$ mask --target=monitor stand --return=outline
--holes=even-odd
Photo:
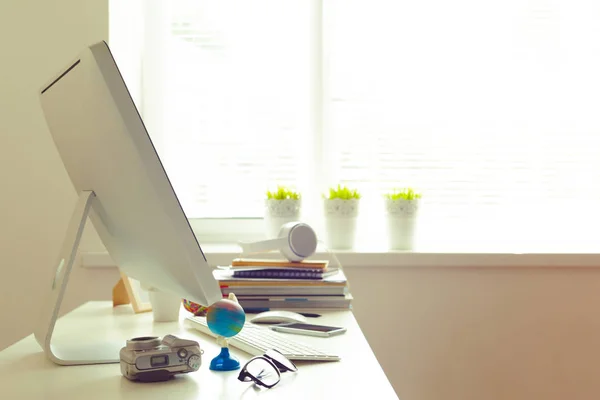
[[[77,365],[115,363],[119,363],[119,352],[124,343],[88,343],[84,338],[74,341],[83,344],[78,346],[75,342],[67,347],[57,347],[52,345],[52,336],[69,278],[77,253],[80,241],[90,209],[96,197],[93,191],[81,191],[80,195],[69,223],[63,244],[60,251],[54,276],[46,300],[42,305],[42,312],[34,332],[35,337],[49,359],[58,365]]]

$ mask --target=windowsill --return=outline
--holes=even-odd
[[[336,256],[343,267],[397,267],[408,268],[419,267],[442,268],[483,268],[516,267],[539,268],[547,267],[554,268],[560,267],[577,268],[600,268],[600,254],[588,252],[556,253],[541,252],[537,253],[479,252],[455,252],[451,251],[435,252],[411,252],[359,249],[357,250],[343,250],[335,251]],[[232,259],[241,256],[239,246],[235,244],[214,244],[201,245],[210,266],[229,265]],[[115,268],[116,266],[107,252],[87,252],[81,254],[81,266],[85,268]],[[331,265],[337,264],[327,251],[318,251],[313,258],[330,260]],[[278,253],[274,252],[267,255],[273,258],[277,257]]]
[[[531,218],[524,222],[517,217],[511,218],[465,219],[420,218],[416,234],[414,251],[387,251],[388,240],[385,223],[375,215],[364,213],[368,217],[359,218],[355,242],[357,247],[351,251],[336,251],[342,264],[349,267],[360,266],[423,266],[438,267],[451,266],[455,267],[518,266],[541,267],[573,266],[600,267],[600,242],[595,228],[600,222],[600,217],[568,216],[539,219]],[[211,264],[228,264],[232,258],[239,256],[238,240],[245,241],[265,240],[264,223],[261,219],[190,219],[197,238]],[[315,228],[318,238],[325,238],[322,221],[308,221]],[[328,257],[324,248],[316,257]]]

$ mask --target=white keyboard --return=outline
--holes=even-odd
[[[291,360],[322,361],[340,361],[340,356],[329,354],[297,341],[291,339],[284,334],[272,331],[268,328],[246,322],[240,333],[228,340],[230,346],[234,347],[253,355],[263,355],[267,349],[276,349]],[[190,317],[186,317],[189,326],[203,333],[216,337],[216,335],[208,328],[205,317]]]

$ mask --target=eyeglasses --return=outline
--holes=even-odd
[[[267,388],[271,388],[277,384],[280,380],[280,372],[296,372],[297,368],[294,363],[289,360],[281,353],[274,349],[266,351],[264,355],[254,357],[245,364],[238,377],[239,380],[245,382],[253,381],[257,384]]]

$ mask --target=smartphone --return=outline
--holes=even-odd
[[[287,323],[271,326],[270,329],[280,332],[304,335],[324,337],[328,337],[341,334],[346,332],[346,328],[340,327],[336,327],[319,325],[302,323]]]

